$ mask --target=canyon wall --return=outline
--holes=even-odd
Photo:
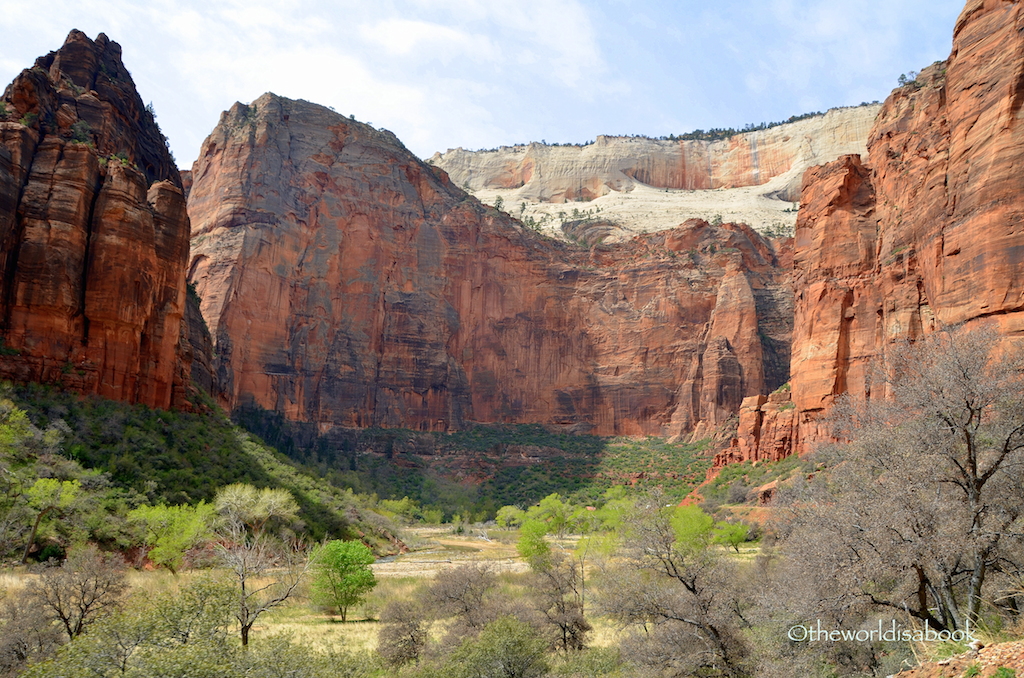
[[[38,59],[33,68],[23,71],[4,92],[0,109],[0,339],[0,378],[51,383],[85,393],[158,407],[188,407],[192,356],[190,330],[182,321],[186,308],[185,270],[189,248],[189,224],[179,174],[150,111],[146,110],[123,63],[119,45],[101,33],[94,42],[79,31],[72,31],[61,49]]]
[[[206,141],[191,174],[192,255],[190,273],[216,344],[218,368],[229,407],[257,406],[284,413],[291,420],[317,423],[322,432],[337,426],[382,426],[444,431],[477,422],[547,423],[595,433],[675,435],[718,424],[735,412],[743,398],[780,385],[788,373],[792,301],[787,267],[792,255],[786,243],[767,241],[746,226],[692,220],[673,230],[637,237],[628,243],[581,248],[545,237],[465,194],[441,169],[419,162],[395,137],[312,104],[266,94],[249,105],[235,104]]]
[[[773,189],[779,199],[798,201],[802,173],[809,167],[830,161],[844,154],[865,153],[865,141],[880,106],[875,104],[832,110],[822,115],[762,130],[744,133],[719,141],[673,141],[634,137],[599,136],[595,142],[579,146],[550,146],[539,143],[507,147],[489,151],[466,151],[461,148],[434,155],[429,162],[444,169],[457,185],[476,189],[518,189],[513,200],[560,202],[593,199],[613,191],[629,191],[637,182],[658,188],[699,190],[759,186],[784,175],[786,179]]]
[[[792,359],[793,451],[806,452],[827,436],[820,423],[838,394],[849,393],[862,397],[882,396],[877,378],[872,385],[870,366],[894,341],[913,340],[938,329],[959,323],[992,322],[1009,338],[1024,334],[1024,149],[1024,12],[1020,3],[1003,0],[970,0],[957,21],[950,59],[925,69],[915,82],[894,91],[883,106],[869,139],[870,163],[850,155],[806,173],[796,232],[795,272],[796,312]],[[749,430],[738,444],[750,459],[766,453],[757,447],[753,424],[766,413],[751,409]]]

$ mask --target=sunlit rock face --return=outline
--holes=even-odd
[[[536,143],[484,151],[451,150],[433,155],[431,162],[447,171],[456,185],[477,189],[518,189],[514,199],[560,202],[595,199],[612,191],[630,191],[637,182],[657,188],[700,190],[764,185],[778,177],[786,177],[775,189],[783,200],[796,201],[799,196],[801,175],[808,167],[833,160],[843,154],[864,153],[868,133],[880,106],[876,104],[832,110],[825,114],[768,129],[740,134],[718,141],[685,140],[673,141],[634,137],[599,136],[593,144],[554,146]]]
[[[0,331],[5,346],[0,357],[0,378],[53,383],[82,392],[158,407],[189,407],[191,357],[188,326],[181,323],[186,310],[185,269],[188,261],[189,225],[179,174],[151,113],[144,106],[121,59],[120,46],[102,34],[94,41],[73,30],[62,48],[38,59],[34,67],[22,72],[4,92],[0,131]]]
[[[788,373],[792,301],[786,268],[792,253],[782,242],[767,241],[745,226],[693,220],[672,230],[614,245],[582,247],[546,238],[462,192],[441,169],[419,162],[395,137],[316,105],[266,94],[249,105],[235,104],[206,141],[193,170],[188,204],[192,222],[191,280],[196,284],[216,345],[218,369],[230,408],[254,404],[327,429],[337,426],[382,426],[444,431],[477,422],[541,422],[603,434],[677,434],[716,424],[736,410],[744,397],[778,385]]]
[[[967,322],[993,322],[1010,338],[1024,331],[1024,172],[1024,130],[1021,107],[1024,95],[1020,64],[1024,61],[1024,11],[1019,3],[970,0],[956,23],[951,57],[924,70],[915,83],[895,90],[884,104],[869,138],[870,163],[848,156],[806,173],[796,234],[796,313],[793,345],[792,394],[797,414],[794,449],[803,452],[825,437],[819,422],[839,393],[881,396],[879,380],[871,381],[868,364],[895,341],[915,339],[944,326]]]

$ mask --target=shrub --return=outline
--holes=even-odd
[[[35,607],[59,624],[71,640],[81,635],[88,626],[116,609],[128,587],[125,577],[123,564],[117,557],[102,554],[93,546],[74,551],[62,567],[50,566],[37,580],[30,583],[28,590]]]
[[[380,620],[382,624],[378,633],[378,641],[377,652],[389,666],[397,667],[419,659],[426,645],[428,637],[426,615],[419,605],[396,600],[388,603],[381,614]]]
[[[453,655],[445,673],[452,678],[489,678],[496,675],[505,678],[538,678],[546,674],[549,668],[545,656],[547,643],[531,626],[512,617],[505,616],[493,621],[483,629],[477,639],[465,641]]]
[[[87,121],[83,120],[78,120],[72,125],[71,130],[72,134],[71,139],[72,142],[90,145],[92,144],[91,135],[91,127]]]

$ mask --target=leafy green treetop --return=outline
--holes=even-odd
[[[26,564],[40,524],[45,516],[54,511],[64,510],[71,506],[78,496],[81,486],[78,480],[63,481],[51,478],[40,478],[27,490],[27,500],[31,508],[35,510],[36,515],[21,562]]]
[[[517,544],[517,549],[520,555],[535,569],[544,565],[550,557],[551,549],[544,536],[548,533],[548,525],[540,520],[527,518],[520,526],[520,538]]]
[[[210,528],[214,514],[214,506],[201,501],[197,506],[143,506],[129,512],[129,520],[141,524],[145,529],[144,542],[152,547],[148,554],[149,558],[157,565],[162,565],[175,574],[182,564],[185,552],[213,535]]]
[[[332,540],[316,548],[310,557],[314,568],[314,577],[312,583],[312,596],[315,602],[328,607],[337,608],[343,622],[346,621],[348,609],[362,601],[366,594],[375,587],[377,583],[370,566],[375,560],[372,551],[361,542]]]
[[[749,527],[741,523],[737,523],[719,522],[715,528],[715,532],[714,543],[724,545],[734,549],[738,554],[740,544],[745,543],[749,537]]]
[[[511,529],[522,524],[526,512],[516,506],[503,506],[497,512],[496,517],[496,521],[499,526],[506,529]]]
[[[283,489],[263,488],[259,489],[249,484],[234,484],[222,488],[218,493],[215,500],[216,511],[223,516],[230,525],[244,527],[253,535],[262,534],[269,522],[275,518],[287,521],[293,519],[300,509],[290,491]]]

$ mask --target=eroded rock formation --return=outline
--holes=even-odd
[[[673,141],[644,138],[599,136],[594,143],[578,146],[550,146],[538,143],[475,152],[457,149],[433,156],[430,162],[446,170],[457,185],[476,190],[492,188],[517,189],[516,199],[557,202],[594,199],[611,191],[628,191],[638,182],[658,188],[685,189],[709,189],[759,186],[785,174],[787,179],[776,189],[781,200],[797,201],[804,169],[849,153],[864,153],[867,136],[879,108],[877,104],[829,111],[823,115],[763,130],[739,134],[722,141]]]
[[[778,390],[768,396],[760,395],[745,398],[739,408],[737,432],[729,447],[716,454],[713,463],[712,474],[727,464],[750,462],[773,462],[781,460],[793,453],[792,447],[795,416],[795,411],[788,388]]]
[[[188,406],[190,360],[188,327],[181,323],[186,310],[185,269],[188,259],[188,219],[179,175],[151,113],[146,110],[121,59],[120,46],[101,33],[94,42],[79,31],[72,31],[61,49],[38,59],[34,67],[22,72],[4,92],[0,114],[0,277],[0,378],[55,383],[78,391],[157,407]]]
[[[970,0],[957,21],[950,59],[927,68],[915,82],[894,91],[883,106],[869,139],[870,163],[851,155],[806,173],[796,234],[796,309],[792,370],[792,395],[797,418],[792,449],[804,452],[826,437],[819,423],[837,395],[880,396],[881,383],[870,380],[870,363],[896,341],[914,339],[942,327],[960,323],[993,322],[1008,336],[1020,336],[1024,328],[1024,180],[1020,168],[1024,162],[1024,76],[1024,5],[998,0]]]
[[[431,430],[455,429],[473,421],[553,423],[602,434],[676,434],[723,421],[745,397],[779,385],[788,371],[788,275],[778,264],[788,256],[745,226],[691,221],[671,231],[639,237],[622,245],[579,248],[538,235],[506,215],[483,206],[452,183],[445,172],[418,161],[392,136],[318,106],[268,95],[225,112],[193,169],[189,205],[193,229],[191,272],[214,338],[229,406],[257,405],[321,427],[376,425]]]

